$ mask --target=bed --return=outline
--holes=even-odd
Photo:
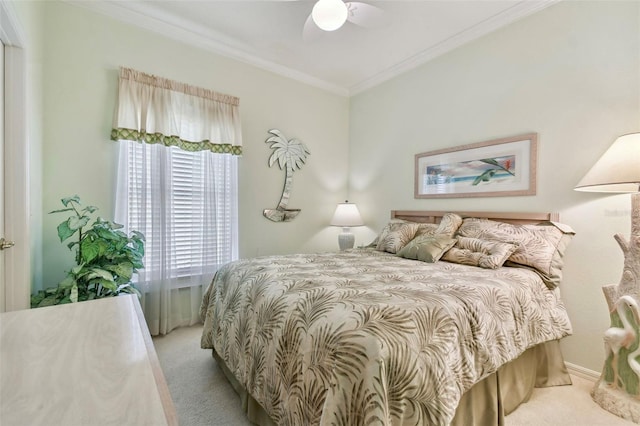
[[[201,346],[212,350],[213,356],[241,397],[249,420],[258,425],[504,425],[504,416],[528,399],[534,387],[571,384],[559,347],[559,339],[571,334],[571,325],[557,286],[561,282],[562,256],[574,232],[550,213],[515,213],[392,211],[390,221],[371,246],[334,253],[283,255],[238,260],[220,268],[203,297],[201,314],[204,324]]]

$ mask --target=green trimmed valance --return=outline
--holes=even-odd
[[[111,134],[111,139],[115,141],[122,140],[138,141],[150,144],[161,144],[167,146],[175,146],[181,148],[182,150],[192,152],[204,150],[208,150],[215,153],[229,153],[235,155],[242,155],[242,146],[225,143],[213,143],[209,141],[195,142],[185,141],[176,136],[167,136],[157,133],[151,134],[130,129],[121,129],[112,129]]]
[[[242,154],[242,141],[238,98],[154,76],[126,68],[120,68],[118,99],[111,136],[112,140],[129,140],[152,144],[162,144],[166,146],[176,146],[189,152],[206,150],[216,153]]]

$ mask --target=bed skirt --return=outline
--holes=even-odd
[[[451,426],[488,425],[504,425],[504,417],[512,412],[522,403],[528,401],[535,387],[543,387],[565,385],[571,385],[571,380],[564,362],[558,340],[540,344],[527,350],[518,358],[504,365],[497,371],[476,384],[462,396]],[[217,353],[213,350],[213,356],[229,381],[242,400],[242,406],[249,420],[253,423],[260,426],[275,426],[275,424],[256,400],[252,398],[235,378]]]

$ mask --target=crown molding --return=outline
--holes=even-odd
[[[24,36],[24,32],[10,2],[4,0],[0,0],[0,39],[5,45],[19,47],[23,47],[25,38]]]
[[[189,22],[164,13],[153,7],[153,2],[136,3],[108,0],[87,1],[83,0],[62,0],[65,2],[165,36],[172,39],[227,57],[324,90],[338,95],[347,97],[358,94],[417,67],[435,58],[502,27],[557,3],[562,0],[520,1],[509,8],[385,70],[350,87],[342,87],[294,69],[260,58],[251,48],[206,27]]]
[[[522,1],[507,9],[425,50],[355,85],[349,87],[349,94],[354,95],[374,87],[397,76],[413,69],[433,59],[509,24],[557,3],[562,0],[543,0],[541,1]]]
[[[118,1],[98,0],[94,1],[78,0],[63,0],[65,3],[80,7],[112,18],[117,20],[167,37],[265,70],[327,91],[341,96],[348,97],[349,93],[347,88],[330,83],[294,69],[260,58],[256,54],[252,54],[250,48],[206,27],[163,13],[152,6],[153,2],[141,3],[133,3]]]

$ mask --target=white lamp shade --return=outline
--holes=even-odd
[[[352,203],[346,202],[338,204],[332,219],[330,225],[334,226],[347,227],[360,226],[365,225],[361,217],[356,205]]]
[[[321,29],[327,31],[333,31],[341,27],[346,21],[348,14],[348,10],[346,4],[341,0],[318,0],[312,10],[312,18],[315,24]]]
[[[639,191],[640,183],[640,133],[633,133],[618,137],[608,150],[601,157],[582,179],[575,188],[575,190],[593,192],[635,193]]]

